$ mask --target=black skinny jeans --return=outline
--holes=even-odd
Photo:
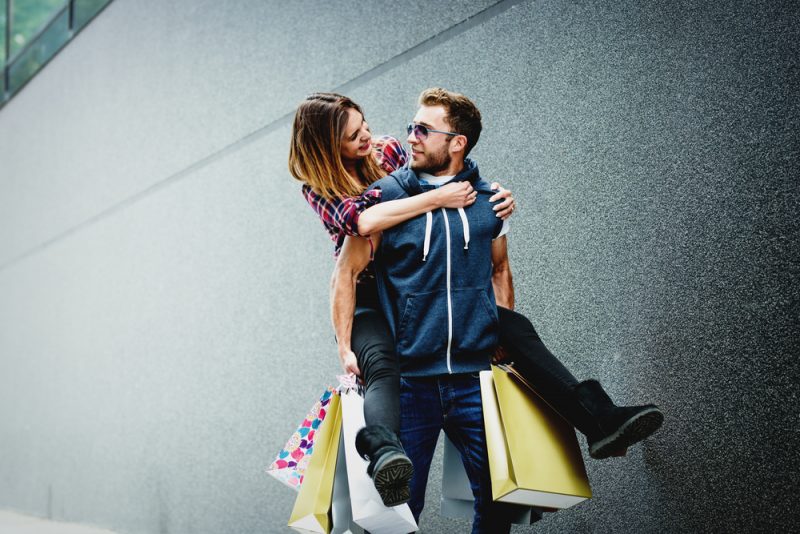
[[[571,389],[579,382],[548,349],[544,344],[526,316],[503,307],[497,306],[499,321],[498,329],[500,344],[515,367],[520,373],[548,403],[559,411],[571,404]]]
[[[366,425],[383,424],[399,435],[400,399],[399,365],[391,332],[384,316],[379,308],[375,290],[365,284],[359,284],[357,291],[357,306],[352,328],[351,347],[356,356],[366,388],[364,407]],[[556,408],[569,403],[571,387],[579,382],[544,345],[530,321],[524,316],[511,310],[498,306],[499,325],[498,330],[500,344],[520,372],[542,396],[547,401]]]
[[[366,388],[364,404],[365,425],[385,425],[399,435],[400,423],[400,378],[398,358],[396,354],[394,340],[386,320],[378,304],[377,291],[372,284],[358,284],[356,306],[351,335],[351,349],[356,356],[358,365]]]

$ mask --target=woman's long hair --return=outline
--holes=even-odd
[[[372,183],[386,174],[378,165],[371,155],[364,158],[357,165],[357,178],[352,176],[346,171],[341,158],[341,143],[348,120],[348,109],[353,109],[363,114],[360,107],[348,97],[333,93],[314,93],[306,98],[297,109],[294,121],[288,164],[290,173],[298,180],[308,185],[316,192],[328,201],[337,198],[358,196]]]

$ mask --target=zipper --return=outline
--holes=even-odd
[[[441,208],[444,217],[447,253],[446,256],[446,275],[447,297],[448,323],[448,336],[447,351],[446,355],[447,359],[447,366],[449,374],[453,373],[451,365],[451,349],[453,330],[452,303],[451,296],[451,242],[449,222],[445,208]]]

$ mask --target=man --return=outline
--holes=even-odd
[[[473,104],[464,97],[439,90],[423,93],[447,99],[454,97],[461,113],[472,114],[465,125],[466,135],[452,131],[448,124],[448,113],[443,105],[421,105],[408,139],[412,147],[412,169],[398,171],[372,185],[382,189],[382,201],[419,193],[451,179],[469,181],[478,194],[476,202],[467,209],[430,212],[386,231],[373,241],[379,248],[376,260],[381,306],[395,337],[401,369],[401,441],[414,466],[410,487],[410,506],[417,520],[422,512],[428,472],[440,430],[444,429],[462,455],[475,497],[474,532],[506,532],[511,526],[502,512],[505,505],[492,502],[478,372],[489,368],[490,358],[497,345],[497,313],[493,283],[497,284],[499,304],[509,306],[513,293],[509,271],[498,268],[508,264],[503,222],[497,218],[488,199],[494,192],[479,178],[477,166],[463,160],[480,134],[480,116]],[[359,257],[355,271],[367,265],[369,255],[346,247],[339,259],[340,265]],[[418,173],[432,183],[421,182]]]
[[[401,373],[401,442],[414,467],[409,504],[417,520],[422,511],[429,468],[440,430],[444,430],[461,454],[475,497],[474,532],[503,532],[510,528],[499,503],[492,503],[479,385],[477,371],[487,369],[500,337],[521,371],[559,412],[588,437],[592,457],[603,458],[649,435],[659,427],[664,415],[654,406],[616,408],[596,381],[578,382],[546,349],[528,320],[513,311],[514,297],[503,222],[496,218],[488,198],[493,192],[479,176],[477,166],[465,158],[478,141],[481,130],[480,112],[467,97],[440,89],[428,89],[420,97],[420,107],[408,131],[413,160],[410,169],[399,170],[372,185],[382,190],[381,202],[411,196],[451,181],[468,181],[478,193],[476,203],[462,210],[441,209],[409,220],[374,237],[380,304],[395,338]],[[344,248],[337,267],[359,272],[369,261],[369,249],[354,243]]]

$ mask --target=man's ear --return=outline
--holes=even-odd
[[[463,154],[465,152],[467,144],[467,140],[466,136],[462,135],[456,135],[452,140],[450,144],[449,149],[451,153],[459,153]]]

